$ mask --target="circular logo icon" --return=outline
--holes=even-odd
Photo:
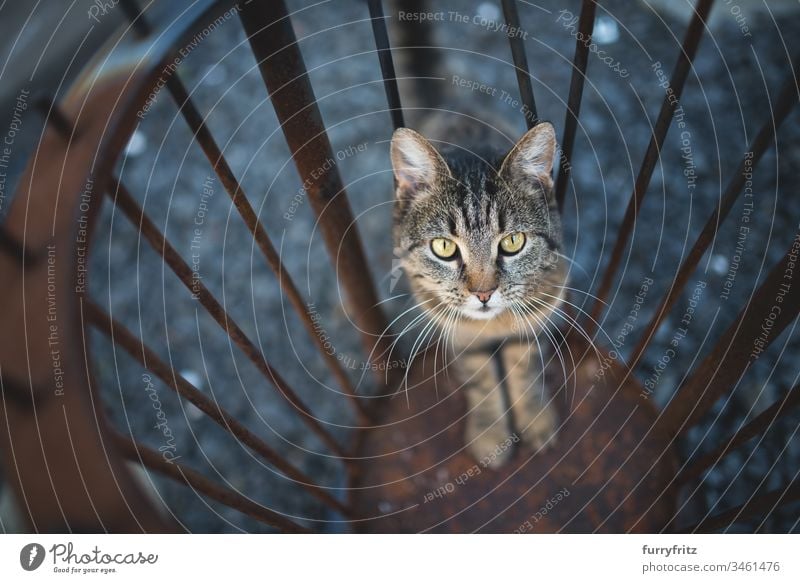
[[[23,569],[27,571],[33,571],[40,567],[45,558],[45,550],[43,546],[37,543],[30,543],[23,547],[20,553],[20,563]]]

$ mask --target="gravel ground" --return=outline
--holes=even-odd
[[[722,1],[709,37],[704,38],[681,101],[688,138],[675,126],[670,130],[603,323],[604,334],[617,336],[646,277],[654,280],[642,304],[638,330],[648,320],[758,128],[769,118],[770,104],[788,70],[787,54],[797,53],[800,25],[797,12],[782,15],[777,26],[766,13],[748,12],[749,38]],[[120,176],[144,207],[249,336],[258,338],[267,357],[338,438],[346,440],[352,417],[334,382],[272,276],[223,189],[166,94],[161,94],[145,115],[119,168]],[[591,54],[565,215],[567,254],[574,258],[573,287],[596,291],[664,94],[655,63],[669,76],[686,23],[677,14],[657,12],[638,2],[609,0],[599,9],[596,39],[611,65]],[[319,483],[336,488],[345,486],[339,465],[193,299],[171,273],[163,271],[156,256],[126,220],[107,207],[98,229],[91,269],[92,293],[175,367]],[[340,291],[308,205],[294,198],[301,185],[237,19],[232,18],[203,40],[182,62],[181,75],[212,129],[295,281],[320,315],[320,325],[358,382],[359,341],[341,307]],[[392,289],[390,226],[392,185],[387,142],[392,133],[365,3],[355,2],[289,2],[294,25],[347,190],[380,294],[386,299],[406,288]],[[648,379],[680,324],[695,289],[700,293],[690,330],[656,383],[653,399],[663,406],[687,372],[735,317],[769,267],[783,255],[797,233],[800,211],[795,170],[800,164],[800,123],[794,110],[753,175],[754,204],[741,261],[734,259],[744,200],[740,200],[638,369],[639,379]],[[141,441],[174,452],[184,462],[278,510],[326,532],[343,530],[332,515],[156,381],[150,389],[144,369],[98,335],[92,343],[97,371],[111,416]],[[452,9],[470,20],[437,22],[437,42],[448,53],[442,83],[448,83],[453,109],[482,107],[524,129],[524,114],[501,96],[518,94],[506,36],[471,21],[476,14],[490,20],[503,18],[493,3],[472,3]],[[767,491],[793,479],[800,464],[797,411],[771,429],[754,455],[755,442],[743,447],[710,472],[686,503],[687,519],[743,502],[754,490]],[[578,15],[579,1],[519,2],[540,117],[552,121],[561,136],[574,42],[565,10]],[[684,457],[707,450],[796,384],[798,339],[791,328],[756,363],[729,400],[720,401],[680,445]],[[154,482],[167,507],[192,531],[264,531],[264,526],[153,475]],[[764,523],[741,524],[742,530],[796,531],[797,506],[784,508]],[[452,86],[452,74],[497,88],[493,96]],[[169,433],[155,426],[154,394],[164,413]],[[722,286],[736,262],[735,281],[726,298]],[[391,314],[401,311],[402,298],[385,304]],[[693,191],[684,172],[688,163],[694,173]],[[635,332],[621,352],[626,356],[637,339]],[[584,295],[574,294],[577,305],[591,306]]]

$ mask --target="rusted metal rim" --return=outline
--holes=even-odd
[[[88,531],[149,532],[177,530],[177,523],[164,516],[128,470],[99,409],[84,332],[86,290],[83,268],[94,222],[114,165],[136,126],[136,111],[156,84],[160,70],[171,54],[201,23],[210,22],[232,7],[233,2],[197,2],[180,20],[145,43],[120,30],[92,59],[48,118],[65,120],[68,125],[50,123],[44,128],[36,154],[28,164],[3,226],[4,248],[17,248],[19,253],[0,253],[0,278],[5,282],[7,294],[0,315],[4,335],[0,342],[0,379],[2,383],[2,421],[7,426],[0,439],[0,447],[11,471],[8,476],[30,529],[40,532]]]
[[[358,454],[372,458],[360,466],[352,486],[353,504],[361,519],[355,527],[362,532],[488,532],[492,533],[563,532],[659,532],[667,525],[676,507],[676,493],[667,486],[677,467],[677,454],[669,439],[650,431],[659,413],[621,361],[599,362],[598,353],[581,338],[571,337],[567,351],[577,356],[567,400],[563,388],[554,399],[563,421],[554,446],[536,452],[520,447],[509,462],[497,471],[470,456],[462,443],[466,410],[462,391],[440,376],[438,393],[448,392],[447,398],[437,401],[435,389],[416,391],[409,406],[404,399],[386,400],[382,412],[395,427],[381,426],[363,431]],[[550,380],[562,376],[558,365],[551,360]],[[416,376],[429,377],[432,373],[415,369]]]

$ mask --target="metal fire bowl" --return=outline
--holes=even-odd
[[[410,375],[408,401],[402,390],[381,400],[379,423],[362,433],[357,452],[360,459],[352,486],[352,501],[360,519],[355,529],[365,532],[473,532],[496,533],[523,532],[652,532],[662,530],[673,515],[676,505],[674,490],[668,487],[677,467],[677,455],[671,442],[651,430],[658,413],[632,375],[617,361],[601,375],[598,355],[581,340],[570,339],[568,345],[577,362],[574,375],[555,399],[563,421],[555,444],[540,453],[517,447],[511,460],[496,472],[475,461],[463,447],[466,406],[463,392],[445,373],[432,380],[435,359],[418,357],[420,364]],[[559,361],[550,363],[546,377],[563,377]]]

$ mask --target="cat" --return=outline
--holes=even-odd
[[[402,127],[393,133],[390,150],[396,187],[393,226],[395,253],[409,281],[414,299],[452,341],[452,367],[467,400],[464,445],[477,461],[490,460],[486,465],[496,468],[508,462],[515,448],[497,448],[503,443],[519,442],[534,451],[554,444],[559,421],[553,397],[547,395],[542,381],[542,355],[539,345],[547,344],[544,323],[563,302],[567,271],[559,258],[562,241],[561,223],[553,188],[552,170],[556,151],[556,136],[552,124],[540,121],[510,148],[496,138],[506,135],[500,123],[488,124],[475,115],[430,115],[417,131]]]

